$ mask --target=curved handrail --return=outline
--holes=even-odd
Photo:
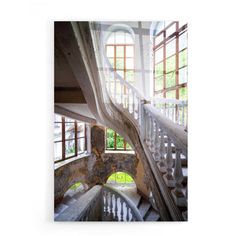
[[[122,198],[127,205],[131,210],[132,214],[135,218],[135,220],[139,221],[143,221],[143,219],[138,209],[134,203],[123,193],[117,189],[113,188],[112,187],[107,185],[106,183],[103,187],[104,188],[109,191],[112,192]]]
[[[187,140],[187,134],[184,129],[183,127],[177,125],[170,120],[168,119],[163,115],[156,109],[151,105],[149,104],[145,104],[144,107],[145,110],[152,114],[153,118],[157,120],[160,125],[165,131],[167,134],[172,140],[176,147],[182,149],[182,150],[187,157],[187,145],[188,147]]]
[[[101,202],[99,196],[101,196],[101,194],[102,186],[96,185],[85,193],[74,203],[57,217],[56,216],[55,221],[77,221],[92,220],[92,221],[96,220],[100,220],[100,216],[96,214],[100,212]]]

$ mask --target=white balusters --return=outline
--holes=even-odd
[[[117,222],[118,219],[118,202],[117,204],[118,198],[116,194],[114,194],[115,203],[115,207],[114,212],[115,210],[114,218]]]
[[[113,195],[110,191],[110,205],[109,209],[110,213],[109,211],[110,214],[111,220],[113,215],[112,209],[113,211],[113,204],[112,197]]]
[[[105,215],[109,214],[108,213],[108,192],[104,190],[104,194],[105,204]]]
[[[150,150],[153,154],[155,152],[154,147],[155,140],[154,129],[154,118],[153,120],[152,116],[150,116]]]
[[[159,131],[159,127],[157,121],[154,122],[155,126],[155,134],[154,145],[155,147],[153,157],[155,161],[158,161],[160,157],[160,146]]]
[[[168,187],[173,187],[175,186],[175,182],[172,174],[173,171],[172,170],[173,164],[172,149],[171,139],[168,136],[167,156],[166,154],[166,169],[167,173],[163,176],[165,182]]]
[[[167,172],[166,171],[165,158],[165,147],[164,132],[161,128],[160,131],[160,160],[158,164],[157,164],[159,168],[159,170],[163,173]]]
[[[181,161],[180,156],[181,150],[177,148],[176,147],[175,153],[176,151],[176,155],[175,164],[173,176],[175,181],[175,188],[176,189],[172,190],[172,194],[175,201],[176,205],[181,206],[186,206],[186,198],[183,193],[183,187],[182,182],[184,178],[183,175]]]
[[[122,198],[120,198],[121,209],[120,214],[120,221],[123,221],[125,219],[123,217],[124,213],[123,206],[124,202]]]

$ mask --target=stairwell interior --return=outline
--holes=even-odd
[[[178,21],[140,22],[110,22],[55,22],[54,28],[55,52],[54,101],[55,112],[54,131],[54,200],[55,208],[54,221],[187,221],[188,206],[187,202],[188,192],[188,149],[187,140],[188,126],[187,111],[188,107],[187,96],[187,23]],[[109,183],[109,178],[112,174],[121,172],[132,179],[132,184],[125,182]]]

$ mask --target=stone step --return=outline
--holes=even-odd
[[[68,205],[66,205],[62,203],[60,203],[55,209],[55,214],[59,215],[61,213],[66,209],[68,208]]]
[[[75,199],[69,195],[67,195],[63,198],[62,203],[69,206],[70,205],[76,202],[76,199]]]
[[[142,198],[138,206],[138,208],[142,217],[144,218],[148,211],[151,207],[151,205],[146,199]]]
[[[144,221],[156,221],[160,220],[160,215],[152,208],[151,207],[145,216]]]

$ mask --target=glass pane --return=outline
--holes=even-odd
[[[82,137],[86,136],[85,135],[85,124],[83,123],[77,123],[77,138]]]
[[[132,46],[126,46],[126,57],[134,57],[134,47]]]
[[[133,58],[127,58],[126,61],[126,69],[134,69],[134,62]]]
[[[108,59],[110,63],[112,68],[114,68],[114,58],[108,58]]]
[[[187,95],[188,97],[187,92],[187,87],[183,87],[185,88],[180,88],[179,91],[179,99],[182,100],[186,100],[184,101],[188,100],[188,99]]]
[[[133,82],[134,80],[134,71],[127,71],[126,74],[126,80],[129,82]]]
[[[107,139],[106,140],[106,144],[108,149],[114,149],[114,131],[113,130],[108,128],[107,131],[106,135]]]
[[[70,118],[66,117],[65,118],[65,122],[74,122],[74,120]]]
[[[163,61],[162,63],[156,64],[155,67],[155,77],[158,77],[163,76],[164,69],[163,66]]]
[[[116,81],[116,93],[117,95],[121,94],[121,85],[118,79]]]
[[[155,79],[155,91],[162,90],[164,86],[163,85],[163,77],[158,77],[160,78]]]
[[[185,67],[179,70],[179,84],[186,83],[187,81],[187,67]]]
[[[65,123],[65,139],[71,139],[75,137],[75,124],[73,123]]]
[[[54,121],[57,122],[62,122],[62,117],[59,115],[58,114],[54,114]]]
[[[175,99],[176,97],[176,92],[177,91],[174,90],[166,92],[166,98]]]
[[[155,94],[155,97],[159,98],[163,98],[163,93],[162,93]]]
[[[179,53],[179,68],[183,67],[183,66],[187,65],[187,49],[185,49],[185,50]]]
[[[108,39],[107,42],[107,44],[115,44],[115,33],[111,33],[111,34]]]
[[[116,145],[117,149],[124,149],[124,138],[122,137],[117,133],[116,140]]]
[[[124,77],[124,70],[118,70],[116,71],[123,79]]]
[[[116,61],[116,67],[117,71],[119,69],[124,69],[124,59],[122,58],[117,58]]]
[[[60,123],[54,123],[54,141],[57,141],[62,140],[62,124]]]
[[[175,86],[176,83],[175,72],[171,72],[173,73],[166,74],[166,88],[168,88],[174,86]]]
[[[125,43],[128,44],[133,44],[134,42],[132,37],[129,33],[125,33]]]
[[[106,47],[107,53],[107,57],[114,57],[114,47],[112,46],[108,46]]]
[[[188,23],[185,21],[179,21],[179,28],[180,28],[184,25]]]
[[[176,31],[176,23],[173,24],[173,25],[169,27],[166,31],[166,39],[168,37]]]
[[[156,52],[155,50],[155,64],[156,64],[161,61],[163,60],[163,47],[159,48]]]
[[[121,31],[119,31],[115,33],[115,43],[118,44],[125,44],[125,33]]]
[[[175,55],[171,57],[166,60],[166,73],[173,71],[176,69],[176,56]]]
[[[156,34],[157,34],[164,29],[165,23],[164,21],[159,21],[161,22],[158,22],[156,29]]]
[[[179,36],[179,51],[184,50],[182,49],[187,48],[187,32],[183,33],[183,34]]]
[[[163,33],[162,33],[157,37],[155,39],[155,46],[156,46],[163,41],[164,37]]]
[[[171,41],[166,45],[166,57],[168,57],[176,53],[176,39],[175,39]]]
[[[77,145],[78,153],[84,152],[85,150],[85,138],[79,138],[81,139],[77,139]]]
[[[62,159],[62,142],[56,142],[58,143],[54,143],[54,161],[56,161]]]
[[[117,46],[116,49],[116,57],[124,57],[124,46]]]
[[[126,142],[126,149],[128,150],[132,150],[132,148],[129,144],[129,143]]]
[[[66,157],[72,156],[75,155],[75,140],[69,140],[71,141],[66,141],[65,144]]]

